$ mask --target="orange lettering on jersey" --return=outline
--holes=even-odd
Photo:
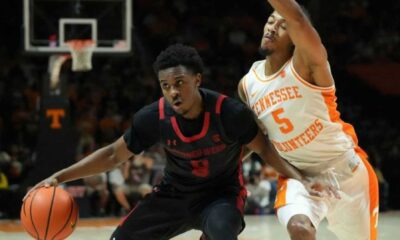
[[[270,108],[272,105],[270,99],[266,96],[263,97],[263,98],[266,104],[267,108]]]
[[[288,97],[284,88],[283,88],[279,90],[281,95],[282,95],[282,100],[283,102],[288,100]]]
[[[50,128],[55,129],[60,129],[62,126],[60,120],[60,118],[65,116],[65,110],[63,109],[47,109],[46,112],[46,117],[50,117],[51,119],[51,121]]]
[[[322,130],[323,126],[319,119],[316,119],[306,130],[297,136],[284,142],[279,142],[271,140],[271,141],[279,152],[288,152],[293,151],[310,143],[315,139]]]
[[[290,151],[295,149],[291,148],[290,144],[287,142],[283,142],[282,144],[286,150],[287,151],[285,152]]]
[[[318,131],[315,125],[313,125],[315,124],[311,125],[309,129],[312,133],[313,135],[317,135],[318,133]]]
[[[297,86],[295,86],[294,85],[293,90],[295,94],[295,97],[298,98],[302,98],[302,95],[298,92],[299,90]]]
[[[292,90],[293,87],[285,87],[285,89],[289,97],[289,99],[294,99],[295,97],[295,95],[293,95]]]
[[[324,128],[323,127],[322,123],[319,122],[319,119],[316,119],[315,121],[315,125],[318,131],[320,131]]]
[[[280,91],[279,90],[275,90],[274,93],[275,96],[277,96],[277,103],[280,103],[281,102],[281,98]]]
[[[284,102],[295,99],[303,98],[303,97],[299,92],[299,88],[296,86],[292,86],[290,87],[286,87],[271,91],[266,94],[257,100],[255,104],[251,107],[256,114],[258,116],[266,110],[275,105]]]
[[[291,140],[295,141],[297,145],[299,145],[301,148],[303,145],[300,140],[300,138],[301,137],[297,136],[291,139]]]
[[[304,132],[300,134],[300,137],[305,144],[308,144],[309,142],[309,141],[306,137],[305,133]]]
[[[265,105],[264,101],[259,101],[260,108],[260,112],[264,112],[266,108]]]
[[[297,149],[298,147],[294,139],[289,140],[288,142],[293,149]]]
[[[311,139],[312,137],[312,135],[310,133],[310,128],[307,128],[305,132],[304,132],[308,139]]]
[[[268,95],[270,100],[271,100],[272,105],[276,105],[277,103],[274,99],[274,92],[270,92]]]

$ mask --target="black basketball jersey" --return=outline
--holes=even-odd
[[[186,136],[182,133],[180,124],[189,124],[183,121],[178,123],[176,115],[170,106],[162,97],[158,102],[159,108],[159,118],[161,143],[163,144],[167,158],[167,164],[165,170],[165,181],[172,183],[178,190],[186,192],[215,190],[222,187],[226,190],[230,189],[239,192],[243,182],[241,172],[241,154],[242,150],[241,143],[229,140],[224,131],[220,117],[222,101],[227,97],[209,90],[202,89],[204,109],[203,116],[203,125],[200,132],[190,137]]]

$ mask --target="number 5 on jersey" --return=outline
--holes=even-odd
[[[275,122],[281,126],[279,128],[282,133],[286,134],[290,132],[294,129],[294,127],[290,120],[287,118],[282,117],[283,112],[284,114],[284,109],[282,108],[280,108],[272,112],[272,116],[273,116]]]

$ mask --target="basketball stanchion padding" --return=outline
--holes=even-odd
[[[95,43],[93,40],[89,40],[75,39],[76,40],[71,40],[67,42],[66,42],[69,47],[70,53],[71,51],[72,61],[72,71],[88,71],[92,69],[92,60],[91,62],[93,52],[95,48]]]
[[[62,240],[67,238],[74,230],[77,223],[79,212],[78,206],[68,192],[67,192],[60,187],[42,187],[33,191],[25,200],[21,208],[20,216],[22,225],[27,233],[36,239],[45,240]]]

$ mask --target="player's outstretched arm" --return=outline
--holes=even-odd
[[[275,20],[279,22],[278,26],[284,26],[290,37],[295,47],[293,58],[294,67],[301,77],[311,83],[321,87],[331,87],[334,83],[333,77],[331,75],[328,59],[327,52],[321,40],[319,35],[302,9],[295,0],[267,0],[272,6],[284,19],[278,19],[273,16],[271,16],[268,21],[272,24]]]
[[[340,200],[340,196],[337,190],[340,190],[329,184],[322,182],[317,179],[305,178],[298,169],[293,166],[288,162],[282,158],[280,156],[269,140],[259,131],[256,137],[246,146],[251,150],[258,154],[262,159],[262,160],[270,165],[282,175],[286,177],[295,179],[301,182],[306,188],[311,195],[320,197],[327,196],[336,198]]]
[[[302,9],[299,5],[295,0],[267,0],[277,12],[285,19],[286,27],[287,31],[295,46],[296,47],[295,54],[300,54],[307,64],[312,66],[315,65],[326,65],[327,59],[327,55],[326,50],[322,43],[319,35]]]
[[[24,199],[35,189],[44,186],[46,187],[56,185],[60,183],[66,182],[97,174],[111,169],[115,167],[121,163],[133,157],[135,155],[130,151],[128,150],[127,146],[123,137],[121,137],[113,143],[97,150],[83,159],[76,163],[70,166],[55,173],[51,176],[45,179],[34,186],[26,195]]]
[[[260,156],[262,160],[270,165],[282,175],[286,177],[291,178],[298,180],[302,182],[305,180],[301,173],[294,167],[285,160],[279,156],[278,152],[274,148],[269,140],[264,136],[260,130],[259,131],[255,138],[248,144],[246,146]]]

